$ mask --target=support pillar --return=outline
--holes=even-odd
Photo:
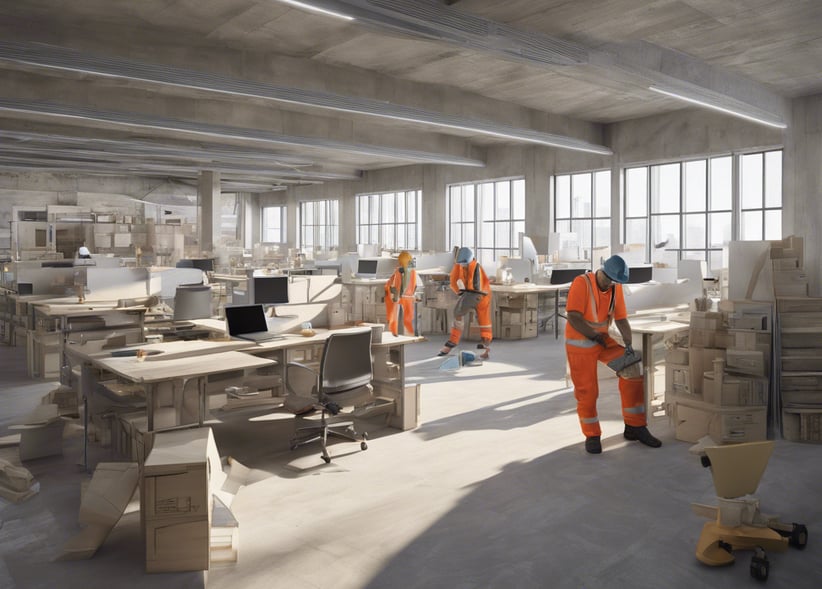
[[[213,255],[220,236],[221,218],[221,204],[220,199],[221,193],[219,172],[203,171],[200,175],[198,183],[198,201],[200,216],[198,225],[199,233],[199,243],[201,252]]]

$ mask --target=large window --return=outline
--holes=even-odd
[[[261,229],[261,234],[262,242],[267,243],[284,243],[286,240],[285,230],[286,216],[286,206],[268,206],[262,208]]]
[[[782,211],[782,150],[768,151],[770,152],[745,154],[741,156],[740,175],[740,208],[741,212],[740,231],[740,240],[774,240],[781,239]]]
[[[781,174],[782,150],[748,154],[728,155],[696,160],[627,168],[624,175],[624,216],[623,241],[637,249],[644,249],[646,261],[662,264],[674,264],[680,259],[707,261],[710,268],[720,269],[723,245],[734,239],[755,240],[781,238]],[[734,184],[734,176],[740,179]]]
[[[376,244],[387,250],[420,250],[420,220],[422,194],[420,190],[403,191],[361,195],[357,195],[357,219],[356,234],[357,244]]]
[[[339,200],[322,200],[320,201],[308,201],[300,203],[300,237],[299,244],[305,254],[310,254],[319,251],[326,251],[337,248],[339,244]]]
[[[611,171],[600,171],[555,176],[553,189],[554,199],[554,232],[561,236],[555,247],[564,249],[566,244],[577,243],[577,253],[563,251],[562,255],[590,261],[597,258],[596,252],[609,248],[611,243]],[[575,239],[565,238],[562,234],[574,234]]]
[[[491,265],[502,256],[516,257],[521,255],[519,248],[519,234],[525,232],[525,179],[511,179],[472,184],[452,185],[448,187],[449,247],[464,246],[472,248],[478,261],[484,265]]]

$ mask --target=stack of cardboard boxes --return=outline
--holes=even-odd
[[[493,314],[493,333],[495,338],[511,340],[533,338],[537,336],[538,326],[538,293],[506,293],[496,292],[493,296],[496,310]]]
[[[666,353],[666,395],[667,413],[674,422],[676,439],[695,443],[705,435],[709,435],[718,443],[746,442],[767,439],[767,410],[771,369],[772,305],[768,302],[738,301],[722,301],[718,311],[692,312],[688,346],[673,347]]]
[[[778,304],[781,352],[780,365],[781,369],[780,380],[782,431],[784,438],[793,441],[822,442],[822,298],[806,298],[779,298]]]

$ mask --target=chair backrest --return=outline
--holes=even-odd
[[[333,394],[357,388],[369,384],[372,379],[371,343],[372,329],[368,327],[363,329],[333,333],[326,339],[320,369],[320,376],[321,394]]]
[[[212,317],[212,311],[211,307],[212,299],[212,292],[211,287],[207,285],[199,286],[181,286],[177,286],[174,302],[174,309],[173,320],[177,321],[208,318]]]
[[[550,284],[565,284],[570,283],[578,276],[587,272],[589,270],[582,268],[574,268],[570,269],[553,269],[550,278]]]

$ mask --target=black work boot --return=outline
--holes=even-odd
[[[602,448],[600,438],[600,436],[591,436],[586,438],[585,445],[585,449],[588,453],[595,454],[602,454]]]
[[[649,431],[646,426],[632,426],[625,424],[624,438],[628,440],[641,442],[641,443],[650,447],[657,448],[662,445],[661,441],[653,436]]]

